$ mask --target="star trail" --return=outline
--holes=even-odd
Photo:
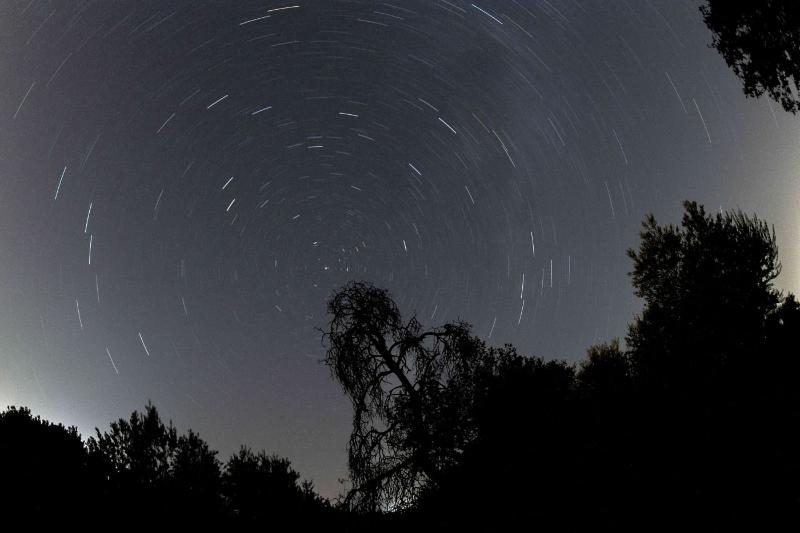
[[[487,0],[477,3],[452,0],[384,2],[323,0],[294,4],[275,2],[32,2],[0,5],[0,365],[0,400],[79,427],[83,435],[152,401],[180,427],[193,427],[226,457],[242,443],[284,455],[328,497],[336,494],[345,471],[345,448],[350,428],[350,405],[320,362],[326,298],[350,279],[366,279],[390,290],[403,310],[429,325],[462,318],[493,345],[511,341],[524,353],[576,361],[590,344],[621,336],[640,304],[631,293],[625,249],[636,245],[641,219],[652,211],[661,222],[677,222],[683,199],[698,200],[711,211],[740,207],[775,224],[784,264],[779,286],[796,289],[800,276],[800,189],[797,178],[799,123],[766,100],[745,100],[738,81],[713,49],[694,0]]]

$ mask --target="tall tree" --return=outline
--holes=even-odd
[[[634,408],[636,424],[630,460],[637,484],[632,499],[640,517],[666,515],[676,522],[702,518],[705,525],[731,526],[753,520],[773,524],[797,513],[800,491],[788,481],[799,473],[793,450],[800,446],[798,400],[797,333],[789,328],[797,321],[797,307],[792,295],[785,297],[772,285],[780,270],[775,233],[765,222],[737,211],[710,215],[697,203],[687,202],[680,227],[658,225],[651,215],[645,220],[638,250],[628,251],[635,265],[631,274],[636,294],[644,300],[644,310],[630,325],[626,343],[636,388]]]
[[[742,82],[745,94],[751,97],[758,97],[765,93],[771,98],[780,103],[787,112],[796,113],[800,108],[800,96],[798,92],[800,80],[800,4],[795,0],[707,0],[706,4],[700,7],[705,23],[714,35],[712,43]]]
[[[639,249],[627,251],[634,264],[631,276],[636,295],[644,300],[644,309],[629,328],[627,341],[632,357],[633,369],[646,381],[650,375],[656,379],[648,386],[686,389],[691,381],[695,390],[707,386],[709,381],[718,378],[721,364],[730,369],[750,361],[747,356],[760,347],[768,318],[777,307],[781,295],[771,284],[780,272],[775,234],[765,222],[739,212],[709,215],[696,202],[686,202],[681,227],[659,226],[652,214],[644,220]]]
[[[455,463],[475,431],[468,415],[475,382],[474,375],[487,359],[487,351],[483,342],[471,335],[469,324],[459,322],[425,330],[414,317],[404,322],[396,305],[386,291],[364,282],[351,282],[333,295],[327,304],[331,320],[324,337],[328,345],[325,361],[354,406],[353,430],[348,447],[349,467],[353,486],[345,501],[356,508],[367,510],[404,508],[413,503],[423,488],[435,483],[443,470]]]

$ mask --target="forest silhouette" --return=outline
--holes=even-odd
[[[708,215],[699,204],[687,201],[680,226],[659,225],[651,215],[644,220],[638,248],[630,250],[632,288],[644,307],[629,325],[623,344],[617,339],[591,347],[577,364],[522,355],[512,346],[490,347],[462,321],[426,328],[414,317],[404,319],[388,291],[363,281],[349,282],[328,300],[329,324],[322,334],[326,366],[353,406],[353,429],[347,447],[349,476],[340,498],[324,499],[294,470],[288,459],[243,447],[225,461],[193,430],[181,433],[150,404],[83,440],[76,429],[42,419],[23,406],[0,411],[0,506],[6,526],[77,525],[82,517],[90,527],[213,527],[237,530],[422,531],[520,531],[630,531],[722,529],[797,530],[800,514],[800,306],[792,294],[783,294],[772,285],[780,270],[775,233],[765,222],[737,211]],[[767,95],[792,114],[800,110],[800,4],[786,0],[705,0],[699,7],[715,47],[742,82],[746,96]]]
[[[191,430],[181,435],[151,404],[83,441],[76,429],[42,420],[27,409],[11,407],[0,414],[0,498],[5,515],[33,524],[62,523],[66,517],[92,517],[92,523],[146,526],[211,526],[240,529],[363,531],[420,529],[510,531],[521,527],[551,531],[623,531],[750,527],[773,530],[797,523],[800,510],[800,388],[799,383],[800,307],[792,294],[784,295],[772,286],[780,271],[775,234],[765,222],[737,211],[710,215],[697,203],[687,202],[680,226],[659,225],[651,215],[644,220],[638,249],[629,250],[632,285],[644,308],[630,323],[623,348],[618,340],[590,347],[585,358],[576,364],[520,355],[513,346],[491,347],[474,335],[465,321],[425,329],[414,316],[404,319],[387,290],[354,280],[335,292],[328,303],[329,323],[322,336],[327,350],[324,361],[353,406],[353,433],[347,445],[349,476],[347,488],[335,502],[319,496],[286,459],[244,447],[223,463],[203,439]]]

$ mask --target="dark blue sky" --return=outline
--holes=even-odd
[[[226,458],[241,442],[284,455],[327,496],[339,492],[337,478],[344,476],[351,408],[320,362],[326,297],[348,279],[367,279],[390,289],[403,309],[428,324],[463,318],[491,343],[513,342],[525,353],[577,361],[590,344],[619,336],[640,305],[632,296],[625,249],[636,245],[640,220],[650,211],[662,222],[678,222],[683,199],[696,199],[713,211],[739,207],[774,222],[782,254],[781,288],[795,289],[800,281],[797,120],[769,102],[744,99],[739,83],[713,49],[694,0],[554,0],[382,2],[315,0],[311,2],[5,2],[0,7],[0,388],[0,405],[22,404],[53,420],[77,425],[84,434],[152,401],[182,429],[194,427]]]

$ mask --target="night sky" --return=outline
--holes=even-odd
[[[797,289],[800,279],[799,122],[773,102],[745,99],[739,82],[712,48],[695,1],[659,0],[458,0],[382,2],[314,0],[297,4],[265,2],[1,2],[0,22],[0,405],[25,405],[48,419],[76,425],[84,436],[152,400],[181,429],[194,428],[225,458],[243,443],[283,455],[326,496],[335,496],[346,470],[345,446],[350,431],[351,407],[321,361],[326,299],[350,279],[366,279],[391,290],[402,310],[431,325],[462,318],[491,344],[514,343],[523,353],[576,361],[590,344],[619,336],[641,305],[632,295],[626,249],[637,244],[641,219],[652,211],[660,222],[678,222],[683,199],[699,200],[711,211],[741,208],[774,223],[782,255],[781,289]]]

